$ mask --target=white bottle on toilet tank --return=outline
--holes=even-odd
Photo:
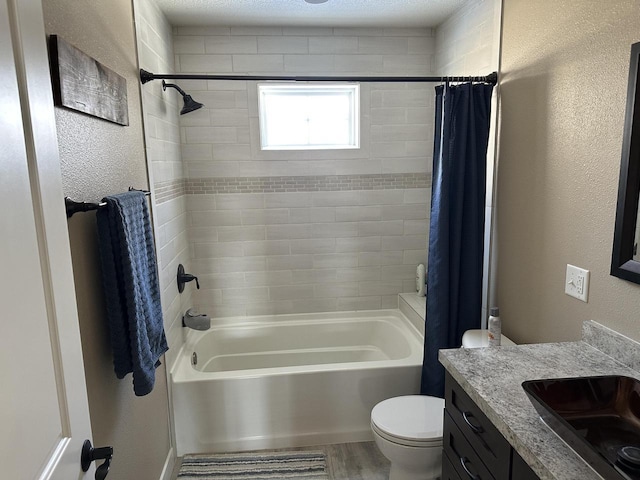
[[[424,264],[418,264],[416,271],[416,291],[418,296],[426,296],[426,270]]]
[[[489,346],[501,346],[501,320],[499,314],[499,309],[495,307],[490,309],[490,315],[488,321],[488,328]]]

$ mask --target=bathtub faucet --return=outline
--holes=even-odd
[[[183,317],[182,322],[183,326],[197,330],[208,330],[211,324],[211,320],[209,316],[205,314],[201,314],[194,312],[192,308],[188,309]]]

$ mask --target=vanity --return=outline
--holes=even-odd
[[[534,480],[602,480],[602,476],[595,471],[542,421],[521,385],[526,380],[605,375],[621,375],[640,379],[640,344],[593,321],[586,321],[583,326],[583,341],[489,348],[440,350],[439,359],[446,369],[444,434],[443,439],[443,480]]]

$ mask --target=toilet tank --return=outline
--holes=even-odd
[[[484,329],[472,329],[474,330],[469,330],[464,333],[462,339],[462,348],[471,348],[488,347],[488,330]],[[505,335],[501,335],[501,346],[512,346],[516,344]]]

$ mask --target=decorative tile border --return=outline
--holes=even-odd
[[[186,194],[252,193],[293,192],[328,191],[369,190],[427,188],[431,185],[431,174],[410,173],[407,174],[338,175],[312,176],[247,177],[219,177],[192,179],[186,180]]]
[[[162,203],[186,194],[196,195],[203,194],[252,193],[336,191],[376,190],[397,189],[427,188],[431,186],[431,174],[420,173],[402,174],[337,175],[315,176],[246,177],[217,177],[190,179],[183,179],[155,184],[155,197],[158,204]]]
[[[163,203],[183,195],[186,193],[185,184],[186,183],[185,179],[178,179],[178,180],[156,183],[154,185],[155,200],[157,204]]]

